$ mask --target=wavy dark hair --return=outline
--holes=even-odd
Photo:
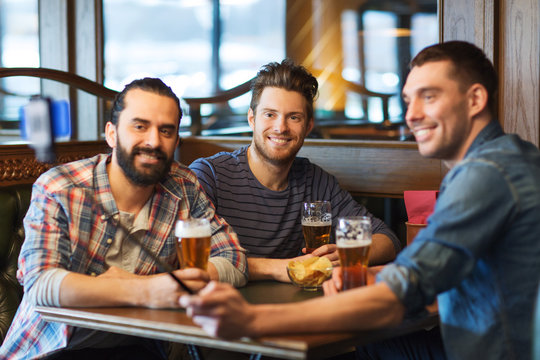
[[[291,59],[285,59],[280,63],[276,62],[272,62],[261,67],[254,82],[251,87],[252,95],[250,106],[254,114],[259,103],[263,90],[267,87],[273,87],[285,89],[285,90],[299,92],[306,100],[306,111],[308,120],[313,118],[313,104],[318,92],[318,84],[317,79],[302,66],[295,64]]]

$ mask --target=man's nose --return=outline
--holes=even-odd
[[[410,128],[410,124],[423,118],[423,109],[420,103],[420,101],[415,100],[411,100],[408,105],[406,113],[405,118],[406,121]]]
[[[159,129],[155,128],[151,128],[147,131],[145,139],[145,145],[148,147],[152,148],[156,148],[160,146],[161,139],[160,138]]]
[[[273,127],[275,132],[279,133],[283,133],[286,132],[288,127],[287,123],[287,119],[283,116],[279,116],[275,119],[274,123],[274,125]]]

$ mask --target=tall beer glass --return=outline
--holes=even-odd
[[[355,217],[347,217],[339,218],[336,228],[336,242],[340,262],[342,269],[343,286],[342,289],[345,290],[366,285],[369,254],[372,241],[371,226],[371,221],[369,217],[361,216]]]
[[[329,243],[329,240],[332,223],[331,204],[329,201],[316,201],[314,202],[304,202],[302,212],[302,226],[306,247],[307,253],[313,252],[316,248]]]
[[[211,229],[209,221],[203,218],[193,218],[191,219],[179,220],[176,225],[175,234],[178,239],[176,246],[178,256],[181,268],[185,268],[194,267],[206,270],[210,253],[211,241]]]

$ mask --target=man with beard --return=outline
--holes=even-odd
[[[296,157],[306,137],[313,128],[313,102],[318,90],[317,80],[304,68],[288,60],[279,63],[275,62],[262,66],[252,87],[252,97],[247,119],[253,131],[252,144],[231,153],[222,152],[210,157],[194,161],[189,167],[195,172],[217,211],[237,232],[242,247],[248,250],[249,280],[272,279],[287,282],[286,264],[293,258],[300,256],[304,245],[301,222],[302,203],[308,201],[326,200],[331,202],[334,225],[339,216],[367,215],[372,218],[373,242],[370,254],[370,264],[381,264],[392,260],[401,248],[399,241],[393,233],[381,220],[374,217],[347,192],[341,189],[335,178],[305,158]],[[315,250],[312,255],[329,257],[335,264],[339,263],[335,244],[328,244]]]
[[[45,358],[56,359],[115,357],[142,359],[161,359],[165,357],[164,344],[156,341],[78,328],[43,321],[35,309],[35,305],[74,307],[95,306],[125,306],[178,307],[178,298],[186,292],[167,274],[160,273],[157,263],[126,237],[135,237],[164,262],[173,267],[178,266],[175,244],[174,227],[178,219],[205,217],[210,220],[212,231],[211,257],[207,272],[196,269],[175,270],[174,275],[183,280],[193,289],[200,289],[210,279],[225,281],[239,287],[247,282],[247,266],[244,251],[239,244],[236,235],[225,221],[217,215],[193,173],[183,165],[173,161],[173,155],[179,141],[178,128],[182,114],[177,96],[159,79],[147,78],[133,81],[115,99],[110,122],[106,124],[105,135],[112,152],[62,165],[45,172],[34,184],[31,204],[24,221],[26,235],[19,259],[18,279],[24,287],[24,297],[0,351],[0,358],[21,359]]]

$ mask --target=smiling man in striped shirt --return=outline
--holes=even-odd
[[[271,279],[287,282],[286,265],[291,259],[302,255],[304,244],[301,223],[301,204],[306,201],[327,200],[331,202],[334,223],[339,216],[367,215],[372,218],[373,242],[370,257],[370,264],[382,264],[394,259],[401,248],[398,238],[381,220],[374,217],[347,192],[340,188],[336,178],[305,158],[296,156],[303,144],[305,138],[313,128],[313,102],[318,90],[317,80],[304,67],[296,65],[288,59],[280,63],[275,62],[262,66],[252,87],[252,97],[247,119],[253,131],[252,144],[231,153],[223,152],[210,157],[194,161],[189,167],[195,172],[209,197],[213,202],[219,215],[224,217],[237,233],[241,244],[248,252],[248,259],[250,280]],[[338,261],[335,243],[317,248],[311,255],[326,256],[337,265]]]

